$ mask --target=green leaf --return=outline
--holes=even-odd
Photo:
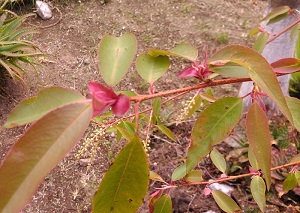
[[[136,39],[134,35],[129,33],[126,33],[120,37],[116,37],[108,35],[104,36],[100,44],[98,52],[99,64],[99,69],[103,79],[108,85],[112,87],[116,85],[125,75],[131,64],[135,56],[136,52],[137,45]]]
[[[268,123],[267,117],[265,113],[257,103],[253,103],[250,108],[247,115],[246,120],[246,134],[249,141],[249,146],[251,146],[256,160],[263,173],[264,178],[265,178],[268,190],[270,188],[271,180],[271,138]]]
[[[298,38],[300,28],[300,24],[299,23],[292,27],[293,28],[289,31],[291,31],[290,34],[290,39],[292,40],[296,38],[296,35]]]
[[[248,157],[250,164],[253,168],[253,169],[258,170],[260,169],[256,159],[254,155],[253,150],[251,146],[249,146],[248,149]]]
[[[5,44],[2,43],[4,42],[0,42],[0,52],[5,51],[9,51],[13,52],[21,50],[23,50],[23,48],[28,48],[35,49],[32,47],[28,46],[28,44],[20,42],[9,42],[9,43],[5,45]]]
[[[187,44],[180,44],[168,51],[172,53],[172,55],[184,58],[188,60],[194,61],[196,60],[198,56],[198,52],[197,48],[191,45]]]
[[[269,36],[270,35],[265,32],[261,32],[263,33],[260,33],[258,37],[253,46],[253,49],[260,53],[262,53],[267,43]]]
[[[122,137],[122,133],[120,132],[121,131],[116,128],[117,130],[117,134],[116,138],[117,142],[121,142],[120,141]],[[128,140],[129,140],[133,137],[128,138],[130,139],[125,138]]]
[[[172,177],[172,181],[176,181],[179,180],[185,176],[186,176],[186,164],[183,164],[179,166],[173,171],[172,175],[171,179]]]
[[[272,63],[271,65],[273,69],[276,73],[286,73],[286,74],[300,71],[300,59],[292,58],[284,58]]]
[[[227,172],[226,171],[226,162],[223,155],[214,148],[211,152],[210,155],[210,157],[214,165],[223,173]]]
[[[152,213],[153,213],[154,209],[154,203],[162,196],[164,191],[163,190],[160,190],[156,191],[152,194],[151,195],[149,199],[148,206],[149,212]]]
[[[242,66],[246,68],[249,76],[276,104],[288,120],[292,123],[293,121],[292,117],[283,94],[280,86],[273,70],[269,63],[268,63],[264,57],[254,50],[250,48],[244,46],[238,45],[232,45],[224,48],[215,53],[209,61],[209,62],[214,64],[218,64],[218,62],[223,63],[222,61],[229,62],[233,62]]]
[[[202,97],[204,106],[205,106],[210,103],[212,103],[218,100],[218,98],[214,97],[213,93],[211,89],[212,88],[208,88],[206,92],[207,93],[203,93],[199,95]]]
[[[156,116],[160,116],[161,106],[161,98],[159,97],[160,98],[155,98],[153,101],[152,108],[153,106],[153,115]]]
[[[173,133],[170,129],[163,125],[157,125],[158,129],[169,138],[174,141],[176,141],[176,139]]]
[[[127,140],[130,141],[133,137],[135,133],[135,131],[134,124],[130,122],[124,121],[122,122],[121,122],[117,125],[115,127],[117,130],[117,141],[121,141],[120,140],[122,136]]]
[[[92,205],[93,213],[113,212],[116,213],[127,213],[136,212],[139,207],[142,203],[143,199],[146,195],[149,181],[149,169],[146,155],[142,144],[139,138],[136,135],[120,152],[115,159],[112,165],[108,171],[104,176],[97,191],[94,196]]]
[[[295,174],[295,176],[298,186],[300,186],[300,171],[297,171],[293,174]]]
[[[298,33],[298,37],[295,45],[295,50],[294,57],[298,59],[300,59],[300,33]]]
[[[166,183],[161,177],[162,176],[160,176],[156,173],[152,171],[150,171],[150,176],[149,176],[151,180],[156,181],[157,181],[161,182]]]
[[[288,191],[293,189],[298,185],[297,180],[295,174],[296,173],[290,173],[284,181],[283,184],[283,189],[284,191]]]
[[[57,87],[50,87],[39,92],[37,96],[27,99],[23,101],[12,111],[3,127],[10,128],[26,124],[37,120],[52,110],[63,105],[78,101],[86,99],[81,94],[74,90],[65,88]]]
[[[185,176],[185,180],[192,183],[199,182],[200,182],[204,179],[202,178],[203,172],[200,170],[192,170]]]
[[[160,116],[152,116],[151,122],[154,126],[156,124],[161,125],[162,123],[160,119]]]
[[[187,44],[180,44],[176,46],[168,51],[163,50],[151,49],[148,52],[148,54],[154,57],[159,56],[171,56],[180,57],[191,61],[195,61],[196,60],[198,56],[198,52],[197,48],[191,45]]]
[[[130,141],[133,137],[134,135],[132,134],[126,129],[119,126],[116,126],[116,127],[118,131],[126,140]],[[119,141],[121,139],[119,135],[118,140]]]
[[[106,112],[103,114],[97,116],[93,118],[94,121],[98,123],[102,123],[106,121],[105,120],[113,116],[113,112],[111,111],[107,111],[109,112]]]
[[[129,97],[133,97],[137,95],[135,92],[129,91],[119,91],[115,93],[118,94],[116,95],[123,94]]]
[[[165,194],[156,201],[155,201],[154,205],[154,209],[153,213],[172,213],[172,204],[170,196],[167,194]]]
[[[28,15],[19,16],[12,19],[11,19],[9,23],[4,25],[2,28],[1,32],[1,36],[4,37],[15,31],[24,21],[27,18],[33,15],[31,14],[26,14]]]
[[[281,6],[283,7],[278,7],[274,9],[265,17],[260,21],[267,21],[269,22],[266,24],[271,24],[279,21],[286,17],[291,8],[287,6]]]
[[[254,199],[258,205],[261,211],[265,213],[266,199],[265,195],[266,187],[264,180],[261,177],[257,176],[253,176],[251,182],[250,187],[252,195]]]
[[[300,131],[300,101],[299,99],[287,96],[286,95],[286,100],[291,113],[293,118],[294,127],[299,131]]]
[[[162,76],[167,70],[170,64],[169,58],[166,56],[160,56],[154,57],[150,55],[146,54],[142,54],[138,56],[136,63],[136,67],[138,72],[143,79],[149,83],[152,84]]]
[[[200,107],[202,102],[202,98],[201,95],[197,95],[197,96],[193,98],[192,102],[189,106],[187,115],[186,115],[185,119],[187,119],[193,115]]]
[[[212,193],[213,196],[216,202],[221,209],[226,212],[230,213],[234,213],[241,212],[241,210],[237,204],[236,204],[234,200],[221,191],[217,190],[213,190]]]
[[[251,38],[256,35],[260,32],[260,26],[257,26],[252,29],[251,30],[249,34],[250,39]]]
[[[248,78],[249,76],[246,68],[235,63],[232,63],[227,61],[221,62],[223,61],[218,61],[217,65],[213,64],[217,62],[211,62],[210,65],[210,70],[223,76],[238,78]],[[218,64],[219,63],[221,64]]]
[[[191,138],[191,142],[190,146],[188,150],[187,161],[187,173],[195,167],[201,159],[207,155],[211,150],[213,146],[223,141],[227,137],[239,120],[242,112],[242,99],[234,97],[227,97],[219,100],[215,102],[209,106],[201,113],[194,126],[192,132]]]
[[[92,116],[92,105],[88,103],[82,103],[78,102],[62,106],[50,112],[29,127],[22,137],[16,142],[6,156],[0,168],[0,212],[18,212],[30,201],[31,197],[36,191],[43,179],[54,166],[58,164],[73,147],[82,136],[87,128]]]
[[[17,53],[5,52],[1,52],[2,55],[10,57],[17,57],[32,56],[38,56],[43,54],[41,53]]]
[[[123,122],[123,123],[125,127],[128,131],[130,134],[134,135],[135,133],[135,124],[130,122],[124,121]]]

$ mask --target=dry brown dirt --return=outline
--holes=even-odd
[[[0,98],[0,124],[3,124],[9,113],[20,101],[27,97],[31,97],[44,88],[55,85],[77,89],[83,94],[87,94],[87,84],[91,81],[101,81],[97,66],[97,47],[101,39],[105,34],[109,34],[118,36],[124,32],[130,32],[137,36],[138,44],[138,54],[146,52],[148,48],[169,49],[182,42],[193,44],[202,52],[204,47],[208,46],[209,54],[228,44],[236,44],[251,45],[252,41],[247,37],[251,28],[258,24],[259,20],[266,5],[266,1],[242,0],[154,0],[150,1],[142,0],[112,0],[105,5],[99,0],[54,0],[50,2],[54,8],[54,19],[45,21],[37,17],[29,20],[30,24],[38,25],[40,33],[34,36],[33,40],[46,55],[38,59],[44,67],[38,67],[38,74],[30,74],[26,86],[14,83],[9,79],[2,84],[6,95]],[[85,139],[80,142],[47,176],[32,199],[22,212],[90,212],[91,199],[103,175],[108,169],[113,157],[122,145],[117,143],[109,133],[101,145],[94,163],[89,167],[82,165],[75,156]],[[152,138],[150,157],[151,168],[168,180],[173,170],[180,162],[184,156],[184,151],[188,143],[191,124],[187,123],[173,129],[177,134],[178,141],[174,143],[167,143],[159,138]],[[189,187],[173,191],[172,196],[174,212],[204,212],[210,210],[221,212],[210,196],[206,197],[202,195],[203,187]],[[182,62],[174,60],[169,72],[160,80],[156,87],[158,91],[177,88],[194,82],[193,81],[178,79],[177,75],[185,66]],[[25,129],[23,128],[0,131],[0,159],[2,159],[9,148]],[[140,92],[147,92],[147,86],[137,74],[132,67],[125,80],[119,84],[118,89],[123,90],[135,89]],[[228,85],[214,90],[216,94],[223,95],[227,93],[236,94],[237,86]],[[29,12],[31,6],[27,4],[20,13]],[[62,15],[61,21],[53,26],[46,28],[42,28],[55,23],[60,19],[60,11]],[[209,166],[205,176],[215,172]],[[138,212],[147,212],[145,205]],[[228,150],[226,146],[219,149]],[[149,191],[153,191],[152,183]]]

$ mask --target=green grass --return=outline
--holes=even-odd
[[[220,33],[217,37],[217,42],[221,44],[227,44],[229,41],[228,33],[224,32]]]

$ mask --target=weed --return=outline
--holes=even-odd
[[[151,42],[153,40],[153,36],[149,34],[146,34],[142,36],[142,39],[146,42]]]
[[[239,25],[243,28],[241,29],[247,29],[248,27],[248,19],[243,19],[241,25]]]
[[[192,11],[192,6],[190,5],[184,5],[181,10],[182,13],[187,14],[191,13]]]
[[[290,144],[290,142],[288,140],[288,126],[286,125],[279,126],[277,125],[271,125],[270,128],[273,139],[278,142],[277,146],[281,149],[287,148]]]
[[[224,32],[220,33],[217,37],[217,42],[221,44],[227,44],[229,42],[228,33]]]

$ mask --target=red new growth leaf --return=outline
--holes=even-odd
[[[130,105],[130,99],[126,96],[123,94],[118,95],[110,88],[104,86],[99,83],[95,82],[90,82],[89,85],[89,93],[92,97],[93,105],[93,117],[94,117],[100,114],[104,111],[109,107],[111,106],[112,108],[113,113],[117,116],[121,116],[125,114],[129,109]]]
[[[192,66],[182,71],[179,75],[179,77],[194,77],[199,79],[201,78],[199,74],[198,68],[194,66]]]
[[[207,79],[210,74],[212,74],[212,73],[209,69],[209,65],[207,62],[207,52],[208,50],[206,48],[204,55],[204,57],[200,65],[195,61],[194,60],[194,64],[190,67],[182,71],[179,75],[179,77],[194,77],[200,80],[204,80]]]
[[[281,59],[272,63],[271,65],[275,73],[281,73],[285,74],[289,73],[289,74],[294,72],[298,72],[300,69],[300,59],[292,58],[283,58],[285,59]]]
[[[112,105],[112,109],[113,113],[117,116],[121,116],[125,114],[128,110],[130,106],[130,101],[129,97],[125,96],[127,95],[121,94],[119,94],[117,99],[114,105]]]

